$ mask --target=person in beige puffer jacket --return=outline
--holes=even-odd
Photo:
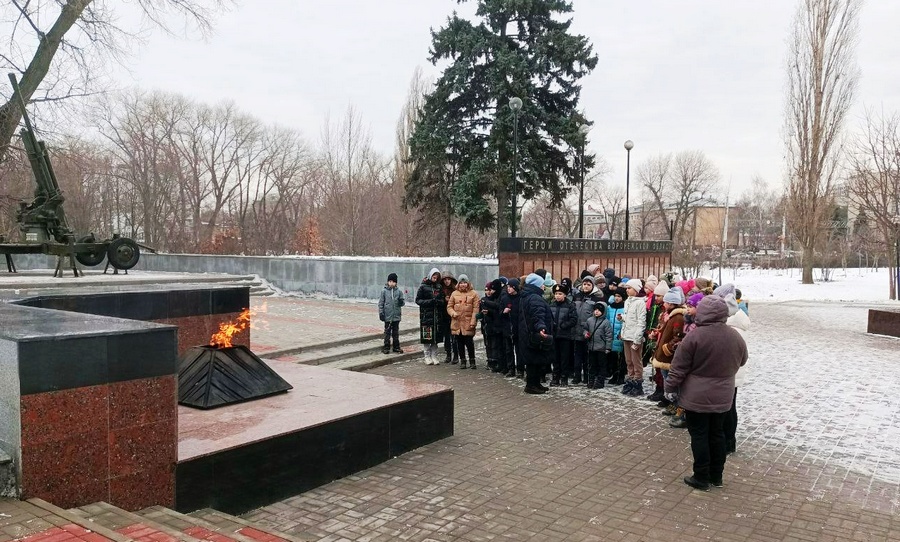
[[[467,275],[460,274],[456,290],[451,295],[447,304],[447,311],[451,319],[451,333],[457,340],[461,369],[467,368],[467,352],[471,369],[475,369],[476,365],[474,345],[474,338],[476,330],[476,317],[480,299],[477,293],[472,290]]]

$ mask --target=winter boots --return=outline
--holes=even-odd
[[[684,409],[680,407],[677,407],[675,414],[673,418],[669,423],[670,427],[677,428],[687,428],[687,423]]]
[[[384,354],[389,354],[390,352],[390,346],[385,344],[381,350],[381,352]]]

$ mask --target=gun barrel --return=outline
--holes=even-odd
[[[13,100],[17,101],[21,110],[24,122],[28,131],[33,134],[33,129],[27,110],[24,98],[22,95],[20,87],[14,73],[9,73],[8,76],[13,89]]]

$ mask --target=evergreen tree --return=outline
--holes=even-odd
[[[451,15],[446,26],[433,33],[429,60],[434,64],[449,62],[432,92],[428,94],[410,140],[410,158],[415,167],[406,184],[406,206],[454,212],[470,226],[487,229],[497,221],[498,238],[508,235],[513,171],[514,116],[508,105],[511,96],[523,99],[523,108],[518,114],[518,199],[520,203],[546,191],[554,205],[560,204],[577,180],[577,150],[580,144],[579,125],[588,121],[576,111],[581,88],[578,81],[596,66],[597,60],[586,37],[570,34],[572,3],[561,0],[477,0],[476,23]]]

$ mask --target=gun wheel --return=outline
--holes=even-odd
[[[107,255],[110,265],[119,270],[127,270],[132,268],[138,263],[140,256],[140,249],[136,242],[128,238],[118,238],[111,241],[107,249]]]
[[[91,267],[96,266],[103,262],[104,258],[106,257],[106,253],[102,248],[98,248],[97,250],[89,252],[80,253],[76,253],[75,257],[78,262],[85,266]],[[93,243],[96,241],[94,235],[86,235],[77,240],[78,244],[85,243]]]

